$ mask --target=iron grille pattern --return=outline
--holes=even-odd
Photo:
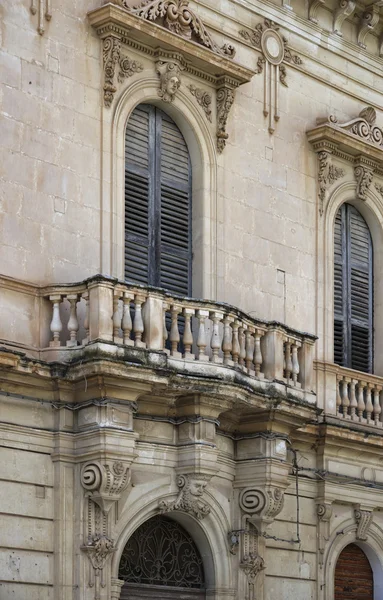
[[[204,588],[204,576],[202,560],[197,548],[192,539],[184,529],[176,522],[161,516],[157,516],[143,523],[133,534],[125,546],[121,559],[119,569],[119,578],[127,582],[153,585],[174,586],[188,588]]]

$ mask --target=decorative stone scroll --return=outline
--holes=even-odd
[[[282,489],[277,487],[267,489],[250,487],[242,490],[239,497],[239,504],[242,511],[247,514],[258,518],[267,523],[272,522],[282,509],[284,502],[284,493]]]
[[[88,492],[91,500],[99,506],[105,515],[108,513],[111,507],[121,496],[122,492],[126,489],[130,482],[130,472],[129,465],[120,461],[110,462],[103,463],[99,462],[93,462],[85,464],[82,468],[81,473],[81,483],[84,489]]]
[[[279,110],[279,82],[287,88],[287,72],[284,63],[289,63],[298,65],[302,64],[302,60],[298,55],[294,54],[288,46],[288,41],[279,31],[279,27],[272,21],[266,19],[263,24],[259,23],[251,33],[245,30],[239,31],[240,36],[256,48],[261,51],[262,55],[258,61],[258,73],[264,72],[264,91],[263,112],[265,117],[269,117],[269,131],[272,135],[275,129],[274,123],[278,121],[280,117]]]
[[[33,15],[37,14],[38,20],[38,25],[37,30],[40,35],[43,35],[45,31],[45,27],[44,25],[45,21],[50,21],[52,17],[51,6],[51,0],[31,0],[30,10]]]
[[[179,491],[177,498],[173,502],[164,501],[160,501],[159,505],[160,513],[163,514],[177,510],[183,511],[188,513],[200,520],[206,517],[210,512],[210,508],[202,499],[205,489],[210,477],[200,475],[188,474],[186,475],[179,475],[177,479],[177,484]]]
[[[134,73],[138,73],[143,70],[143,66],[138,62],[130,59],[126,56],[121,56],[121,42],[119,38],[113,36],[109,36],[103,39],[103,55],[104,77],[104,84],[103,88],[104,92],[104,103],[105,107],[109,108],[113,101],[114,95],[117,90],[116,81],[116,71],[118,67],[118,82],[122,82],[126,78],[131,77]]]
[[[375,4],[370,4],[365,10],[362,14],[359,25],[358,32],[358,38],[357,36],[358,45],[364,49],[366,48],[365,40],[368,33],[374,31],[374,30],[379,22],[380,12],[380,2]]]
[[[319,119],[317,122],[318,125],[327,124],[334,126],[338,129],[345,131],[365,141],[383,149],[383,130],[376,125],[376,112],[374,108],[369,106],[365,108],[359,113],[358,117],[344,123],[339,123],[338,119],[334,114],[325,119]]]
[[[357,526],[356,539],[362,541],[367,541],[368,531],[372,521],[373,511],[363,510],[358,506],[354,511],[355,519]]]
[[[217,148],[219,153],[222,153],[225,147],[228,136],[226,129],[228,117],[235,98],[235,83],[226,78],[222,78],[221,83],[218,87],[217,92]]]
[[[196,99],[198,103],[202,108],[209,122],[212,122],[212,110],[211,112],[212,97],[210,93],[192,84],[187,87],[190,91],[190,92]]]
[[[309,12],[308,17],[309,15],[309,20],[313,22],[314,23],[318,23],[318,17],[317,19],[318,9],[321,7],[325,5],[325,0],[310,0],[309,8]]]
[[[146,0],[139,6],[131,8],[126,0],[112,0],[113,3],[123,7],[133,14],[143,19],[158,23],[172,32],[183,37],[197,42],[216,53],[233,59],[235,55],[235,49],[232,45],[226,44],[220,48],[212,38],[199,16],[190,9],[188,0]]]
[[[370,188],[373,179],[374,169],[372,165],[363,164],[359,164],[354,168],[354,172],[357,185],[356,188],[356,194],[359,199],[365,201],[367,198],[367,194]]]
[[[323,150],[318,153],[319,170],[318,168],[318,179],[319,189],[318,193],[319,201],[319,212],[321,216],[323,215],[324,207],[327,191],[335,182],[337,180],[345,175],[344,169],[334,166],[331,162],[331,152]]]
[[[332,505],[329,503],[320,502],[322,503],[317,504],[318,528],[318,536],[319,563],[321,568],[323,568],[325,547],[326,543],[329,539],[330,528],[330,524],[332,516]]]

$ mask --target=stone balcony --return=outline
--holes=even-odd
[[[221,388],[232,383],[253,394],[288,400],[304,405],[315,405],[316,401],[312,383],[314,336],[291,329],[280,323],[264,321],[253,317],[228,304],[175,296],[160,289],[126,284],[115,279],[96,276],[79,283],[38,287],[5,277],[0,278],[0,307],[3,317],[0,329],[0,341],[4,356],[21,356],[20,360],[37,360],[44,364],[78,365],[101,356],[103,360],[120,362],[133,368],[141,366],[155,373],[170,373],[189,381],[217,382]]]

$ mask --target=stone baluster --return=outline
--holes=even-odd
[[[147,345],[142,341],[142,337],[144,332],[144,327],[142,315],[142,305],[146,299],[142,296],[137,294],[134,299],[135,303],[135,311],[133,325],[134,338],[134,343],[136,347],[144,348]]]
[[[62,299],[61,295],[57,294],[58,295],[51,295],[49,298],[52,303],[53,307],[52,318],[50,326],[50,329],[53,335],[53,340],[49,342],[50,347],[58,347],[61,345],[60,340],[60,334],[62,330],[62,323],[60,315],[60,306]]]
[[[240,347],[239,340],[239,336],[238,332],[239,326],[239,322],[238,320],[234,320],[232,324],[232,355],[233,363],[238,365],[239,361]]]
[[[183,311],[185,322],[183,338],[184,353],[183,357],[188,360],[193,360],[196,358],[192,352],[193,338],[191,327],[191,320],[195,313],[195,309],[189,308],[184,308]]]
[[[209,311],[205,310],[197,310],[197,316],[199,324],[197,343],[198,354],[197,358],[201,361],[209,361],[209,356],[205,354],[207,344],[206,333],[206,319],[209,315]]]
[[[342,379],[341,377],[337,376],[336,393],[336,399],[337,415],[340,416],[341,416],[341,412],[342,400],[340,392],[340,388],[342,384]]]
[[[380,401],[380,392],[382,391],[382,387],[375,385],[374,388],[374,395],[373,412],[374,422],[377,427],[379,423],[381,411],[382,411]]]
[[[254,374],[254,367],[253,363],[254,353],[254,331],[255,331],[253,327],[247,327],[245,334],[245,348],[246,352],[245,357],[245,361],[246,367],[248,374]]]
[[[211,360],[215,363],[222,363],[222,358],[218,356],[221,348],[221,342],[219,328],[219,324],[223,318],[223,312],[210,312],[210,318],[213,324],[212,328],[211,345],[212,352],[212,356]]]
[[[364,418],[363,414],[366,408],[365,402],[364,399],[364,389],[366,384],[367,383],[363,381],[359,381],[358,384],[358,401],[357,412],[359,419],[360,423],[361,422],[365,419]]]
[[[262,363],[263,361],[261,349],[261,338],[263,334],[262,330],[257,329],[255,330],[254,345],[254,359],[255,375],[258,376],[260,375]]]
[[[113,296],[113,341],[116,343],[121,343],[122,339],[120,335],[121,325],[121,315],[120,306],[121,292],[115,290]]]
[[[297,341],[293,341],[291,348],[291,354],[292,370],[291,368],[293,385],[296,386],[298,382],[298,377],[300,370],[299,365],[298,352],[298,348],[300,345]]]
[[[349,412],[351,419],[355,420],[356,418],[356,411],[358,406],[358,402],[357,402],[355,390],[356,388],[357,380],[351,379],[350,383],[349,400]]]
[[[180,336],[178,322],[178,316],[181,311],[181,307],[173,305],[171,307],[171,321],[170,338],[169,336],[171,348],[170,351],[171,356],[177,358],[181,358],[183,354],[178,351],[178,345],[180,341]]]
[[[373,421],[371,418],[373,410],[372,395],[372,388],[373,388],[372,384],[368,383],[367,382],[366,391],[366,398],[365,407],[367,422],[369,424],[373,423]]]
[[[342,410],[343,418],[348,418],[349,414],[349,410],[350,402],[348,394],[348,385],[349,379],[348,381],[346,377],[343,377],[342,380],[341,392],[342,406]]]
[[[122,321],[123,343],[126,345],[134,345],[134,341],[131,339],[132,323],[130,308],[131,301],[134,300],[134,295],[128,292],[124,292],[123,299],[123,310]]]
[[[163,348],[166,353],[169,353],[169,351],[166,347],[167,342],[168,338],[168,333],[166,321],[166,314],[169,309],[169,307],[168,303],[164,302],[163,303]]]
[[[293,365],[292,366],[291,347],[291,341],[288,339],[285,343],[285,377],[289,383],[291,378]]]
[[[239,359],[239,364],[244,367],[245,366],[246,350],[246,339],[245,335],[246,327],[241,321],[238,330],[238,336],[240,348]]]
[[[85,336],[82,341],[83,346],[89,342],[89,295],[88,291],[87,291],[82,294],[82,298],[84,299],[85,303],[84,327],[85,332]]]
[[[77,310],[78,294],[68,294],[67,299],[70,304],[70,316],[68,322],[69,340],[67,340],[66,345],[69,347],[73,347],[78,345],[77,338],[77,333],[79,329],[79,325],[77,315]]]
[[[225,365],[233,365],[232,356],[232,329],[231,324],[234,318],[229,315],[225,315],[224,320],[223,340],[222,345],[223,357],[223,361]]]

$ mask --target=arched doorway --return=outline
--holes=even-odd
[[[350,544],[341,551],[335,569],[335,580],[334,584],[335,592],[334,600],[374,600],[374,586],[372,569],[369,560],[361,548],[355,544]]]
[[[120,560],[119,571],[119,579],[125,581],[121,594],[121,600],[143,600],[155,597],[159,600],[171,600],[182,597],[183,600],[205,600],[205,578],[202,559],[196,545],[186,530],[177,522],[162,516],[157,516],[150,519],[137,528],[126,544]]]

